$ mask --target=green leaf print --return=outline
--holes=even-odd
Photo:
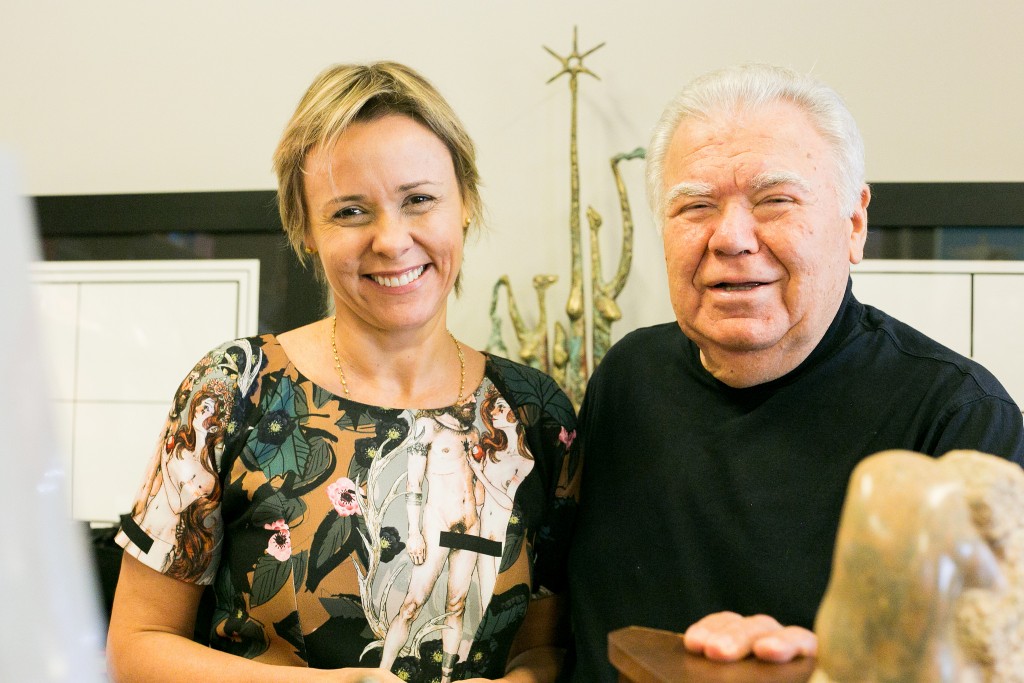
[[[292,555],[291,559],[293,574],[292,572],[294,590],[298,593],[305,578],[306,570],[308,563],[309,552],[304,550],[299,553]]]
[[[301,387],[297,388],[289,379],[282,378],[272,391],[272,395],[268,398],[267,407],[256,428],[258,445],[252,450],[255,460],[270,478],[281,474],[285,471],[293,471],[297,474],[301,474],[309,453],[309,445],[301,425],[305,424],[309,416],[307,397]]]
[[[523,532],[524,528],[522,520],[522,516],[518,506],[513,508],[506,531],[501,561],[499,569],[499,573],[505,571],[514,564],[520,553],[524,538]]]
[[[250,608],[266,603],[278,593],[286,582],[292,571],[292,565],[290,560],[281,561],[268,554],[261,557],[257,562],[254,573],[252,589],[250,597]]]
[[[308,658],[301,630],[301,624],[297,610],[293,610],[283,619],[273,624],[274,631],[295,649],[297,654],[304,660]]]
[[[518,405],[532,404],[551,415],[556,421],[567,428],[575,425],[575,413],[571,403],[555,382],[544,374],[530,368],[513,363],[500,357],[490,356],[491,363],[500,371],[500,380],[511,394],[509,400]]]
[[[333,448],[324,438],[315,437],[307,441],[309,450],[304,469],[295,485],[297,488],[320,477],[333,465]]]
[[[270,442],[259,441],[253,451],[253,457],[260,468],[269,479],[291,472],[301,474],[305,468],[306,462],[310,454],[310,447],[300,429],[294,429],[281,443],[277,444]]]
[[[270,524],[278,520],[283,520],[290,525],[304,514],[306,509],[305,503],[300,499],[287,498],[283,493],[278,492],[262,501],[252,509],[252,524],[261,527],[266,524]]]
[[[502,631],[510,627],[517,627],[525,616],[529,602],[529,589],[523,584],[518,584],[505,593],[494,596],[476,632],[475,641],[481,642],[495,638]]]
[[[309,416],[309,409],[307,397],[304,391],[300,386],[297,391],[289,380],[288,384],[292,389],[292,394],[293,414],[300,419]]]
[[[335,597],[320,599],[321,604],[330,616],[351,619],[366,619],[366,615],[363,610],[362,603],[356,598],[344,595],[340,595]]]
[[[359,431],[360,426],[366,423],[365,409],[357,405],[350,405],[345,407],[344,413],[335,421],[335,425],[340,429],[346,431]]]
[[[330,510],[314,534],[310,549],[310,557],[306,583],[309,590],[315,590],[324,577],[340,564],[353,550],[350,541],[353,529],[352,518],[340,516],[335,510]]]
[[[349,517],[341,517],[336,514],[329,515],[315,536],[320,536],[318,545],[315,541],[310,551],[314,554],[315,566],[320,567],[327,563],[331,556],[343,548],[348,539],[351,532],[351,521]],[[327,531],[321,536],[320,531],[325,529]]]
[[[334,394],[324,389],[318,385],[313,385],[313,400],[314,406],[318,409],[322,408],[331,400],[336,398]]]

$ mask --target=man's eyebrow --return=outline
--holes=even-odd
[[[713,193],[712,187],[707,183],[684,181],[673,186],[667,191],[664,202],[667,206],[681,197],[710,197]]]
[[[796,173],[788,171],[774,171],[761,173],[755,176],[751,182],[751,188],[755,191],[761,191],[785,185],[794,185],[804,191],[810,191],[811,187],[810,183],[800,175]]]

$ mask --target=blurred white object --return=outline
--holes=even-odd
[[[81,526],[72,523],[67,505],[66,478],[57,448],[46,390],[49,384],[30,293],[29,263],[39,255],[27,198],[19,196],[14,165],[10,157],[0,152],[0,232],[5,240],[0,251],[0,334],[4,346],[0,359],[0,468],[5,482],[3,498],[8,522],[7,537],[13,541],[0,555],[0,605],[4,605],[0,626],[0,682],[56,681],[91,683],[103,681],[102,631],[94,573]]]
[[[66,458],[66,486],[72,518],[82,521],[114,524],[131,509],[145,464],[164,431],[169,402],[176,393],[185,370],[225,340],[256,335],[259,304],[259,259],[185,259],[177,260],[50,261],[30,263],[29,273],[44,361],[51,374],[50,396],[59,453]],[[179,310],[182,302],[196,302],[185,319],[170,312]]]

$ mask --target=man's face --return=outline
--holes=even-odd
[[[836,190],[835,164],[830,148],[800,109],[786,101],[753,112],[725,113],[711,121],[685,120],[673,135],[665,158],[663,178],[664,244],[671,299],[680,328],[701,348],[703,362],[711,370],[722,358],[756,360],[759,351],[796,361],[776,374],[783,375],[802,360],[820,340],[836,312],[845,290],[850,264],[861,260],[866,227],[867,188],[853,217],[841,217]]]

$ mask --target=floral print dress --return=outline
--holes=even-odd
[[[572,405],[553,381],[539,371],[489,355],[483,381],[463,403],[435,410],[390,409],[357,403],[322,389],[296,370],[273,335],[230,341],[206,355],[182,382],[130,514],[124,515],[116,542],[147,566],[180,580],[213,586],[215,601],[211,647],[268,663],[325,668],[385,666],[407,682],[502,676],[509,649],[534,594],[565,589],[565,554],[576,506],[579,472]]]

